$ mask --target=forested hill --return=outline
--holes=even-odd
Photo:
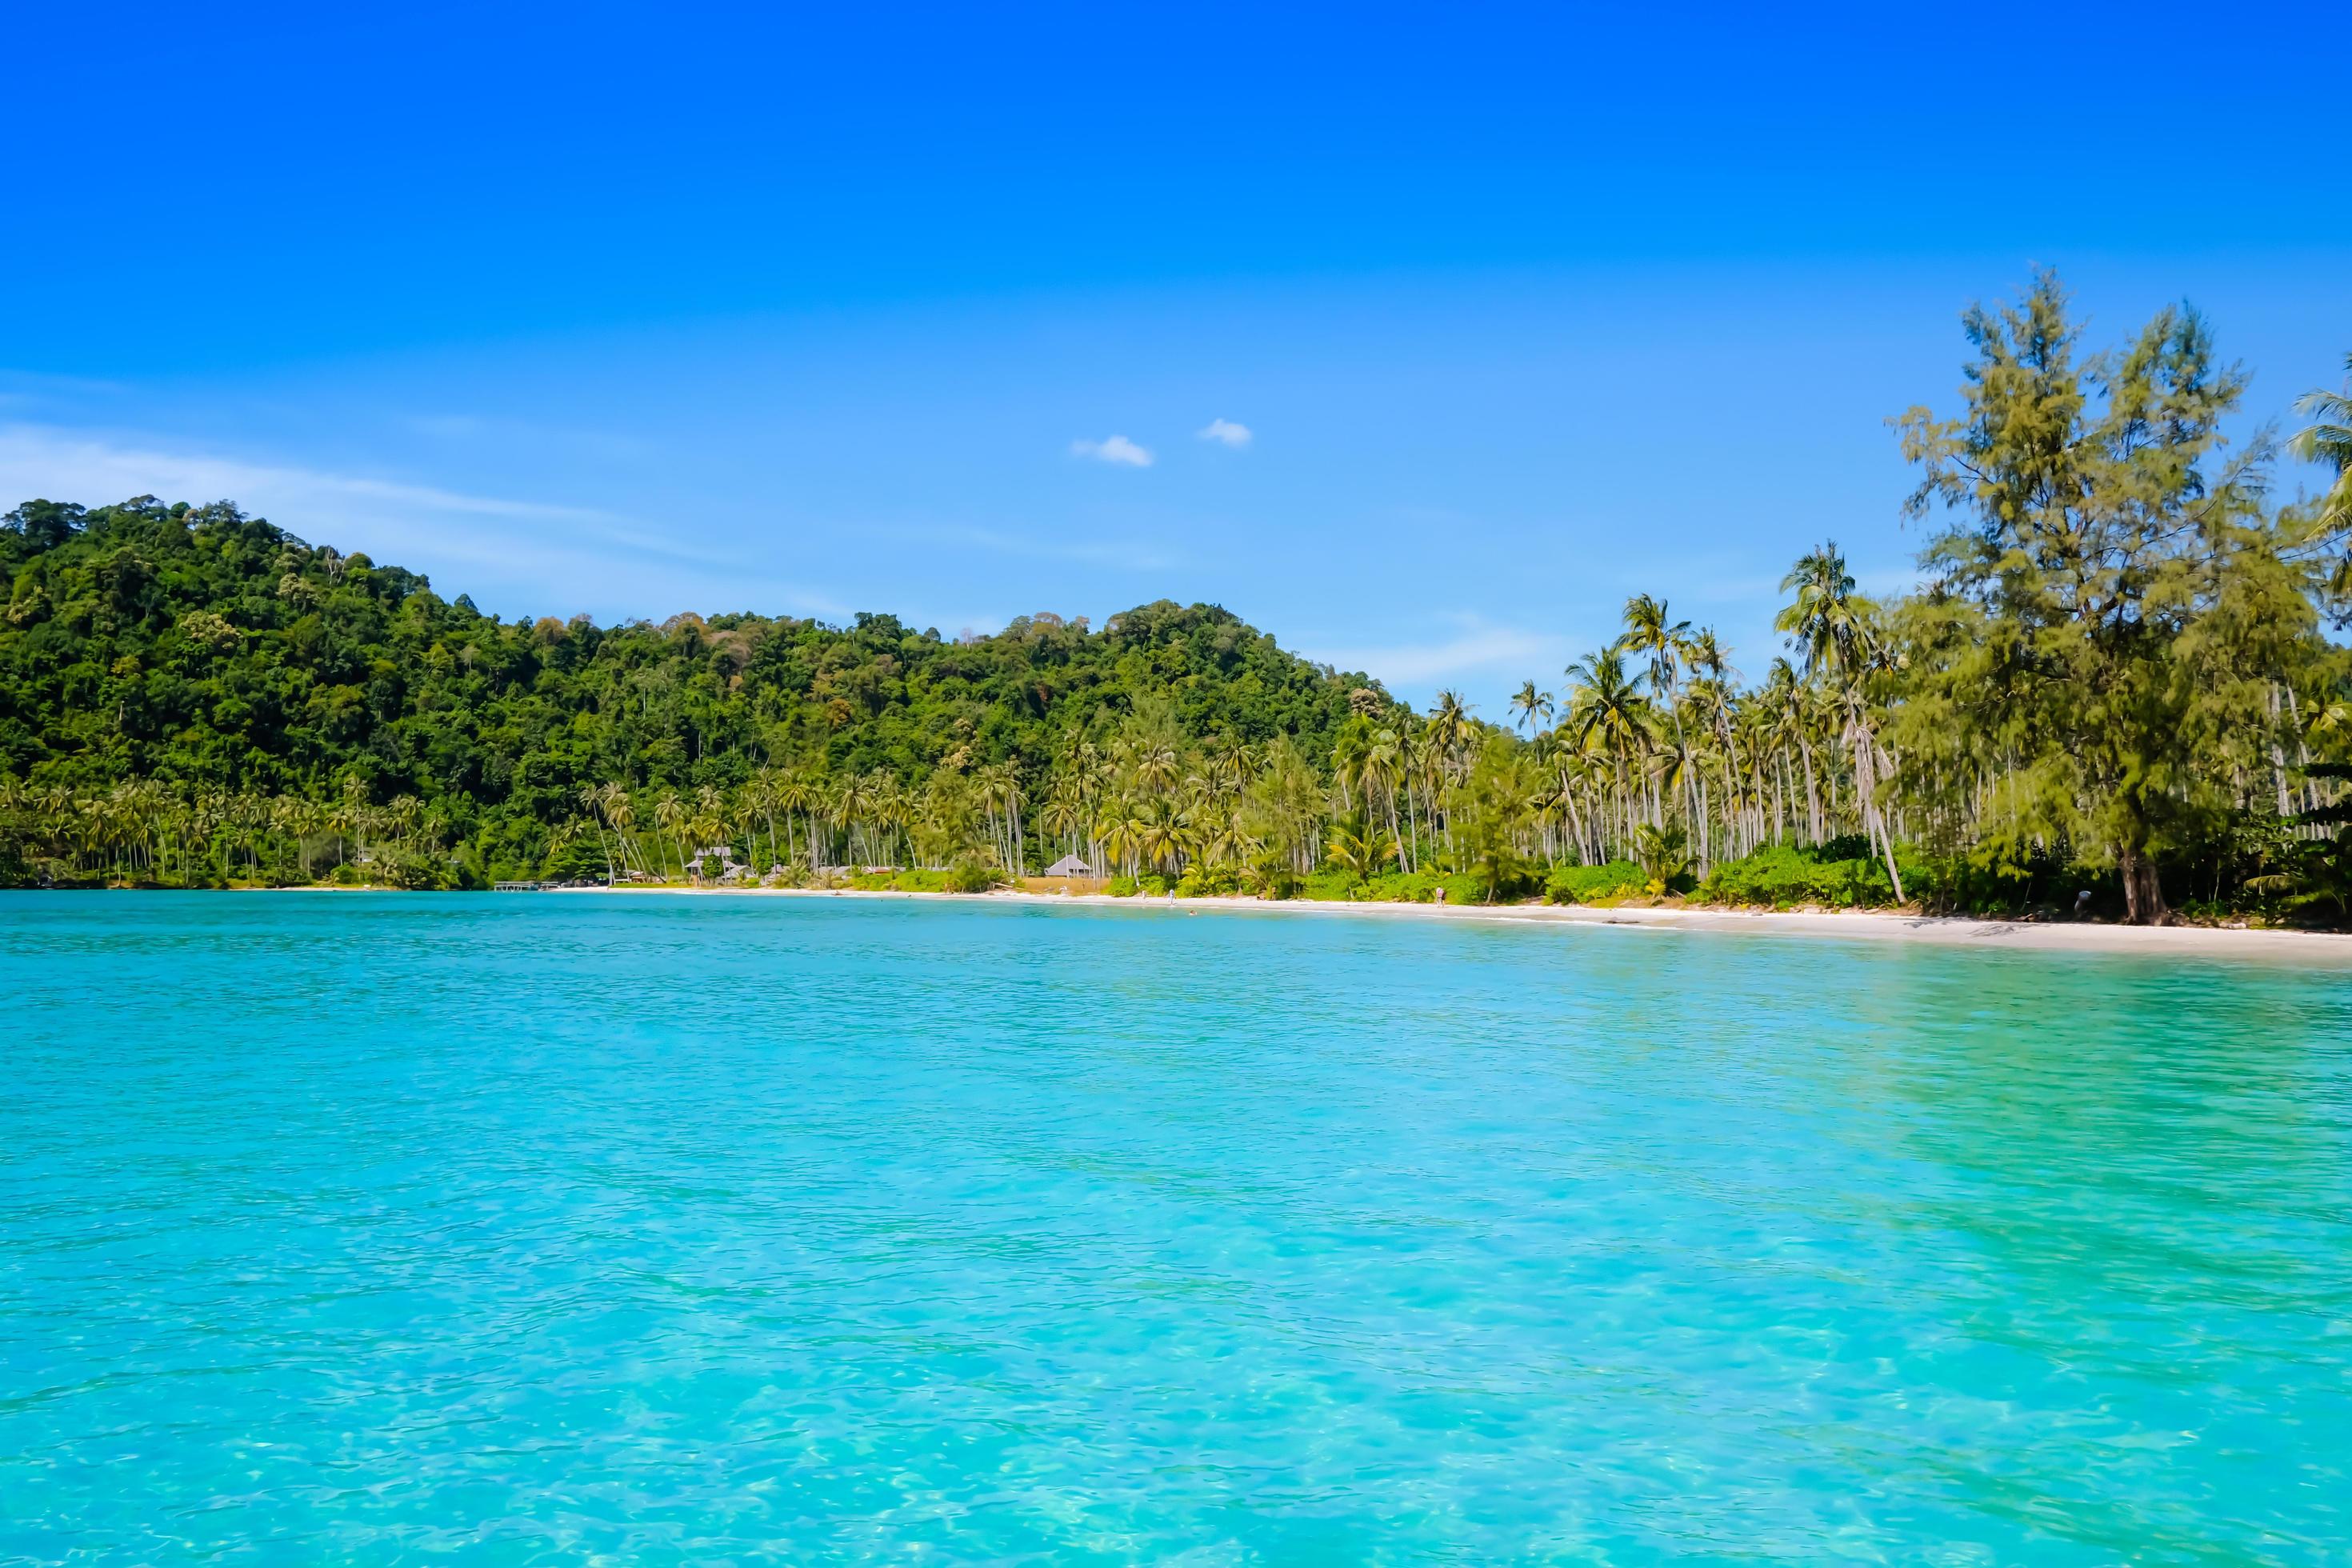
[[[2248,383],[2194,311],[2162,309],[2118,347],[2088,353],[2060,280],[2043,271],[2013,304],[1969,310],[1962,409],[1905,413],[1899,438],[1919,480],[1903,509],[1924,530],[1920,591],[1882,604],[1863,594],[1834,540],[1793,561],[1776,620],[1786,652],[1735,650],[1648,592],[1624,602],[1622,632],[1564,668],[1557,694],[1528,679],[1510,700],[1511,731],[1475,719],[1452,693],[1416,713],[1366,679],[1305,662],[1217,607],[1153,603],[1092,627],[1041,614],[992,637],[950,642],[878,615],[845,627],[741,615],[622,625],[499,622],[405,571],[312,546],[228,506],[25,504],[0,520],[0,884],[353,882],[426,887],[552,878],[829,879],[845,868],[892,868],[985,885],[1075,856],[1135,887],[1434,898],[1433,878],[1474,879],[1477,897],[1690,892],[1734,902],[1878,902],[2059,912],[2051,896],[2162,922],[2185,898],[2201,918],[2352,919],[2352,653],[2336,635],[2352,623],[2352,402],[2315,391],[2290,449],[2334,470],[2326,494],[2277,499],[2273,441],[2225,438]]]
[[[1121,721],[1139,704],[1168,707],[1186,737],[1261,743],[1283,734],[1321,757],[1351,705],[1390,705],[1371,680],[1308,663],[1217,606],[1155,602],[1111,617],[1100,629],[1047,614],[1022,618],[996,636],[957,641],[876,613],[845,627],[740,613],[600,627],[583,619],[505,622],[436,593],[421,574],[315,545],[224,504],[194,507],[144,499],[94,510],[39,500],[18,507],[0,529],[0,562],[12,580],[0,641],[0,772],[29,786],[87,789],[142,777],[184,787],[328,800],[359,789],[375,803],[413,797],[450,837],[526,850],[547,826],[578,815],[583,790],[610,782],[680,789],[734,785],[761,765],[803,761],[841,776],[883,769],[904,779],[1012,761],[1041,773],[1057,746]]]

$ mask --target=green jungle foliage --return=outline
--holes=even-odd
[[[1544,884],[1547,900],[1560,904],[1584,904],[1643,896],[1647,890],[1650,878],[1639,864],[1621,859],[1595,865],[1562,865],[1552,868]]]
[[[2272,439],[2225,440],[2247,381],[2192,311],[2168,309],[2115,347],[2086,351],[2056,279],[2043,274],[2012,304],[1968,311],[1961,406],[1902,416],[1923,585],[1891,604],[1863,595],[1834,542],[1805,553],[1782,582],[1785,653],[1743,681],[1727,647],[1648,594],[1626,603],[1622,634],[1566,668],[1558,696],[1528,679],[1502,724],[1478,719],[1450,691],[1419,712],[1367,678],[1309,664],[1215,606],[1148,604],[1104,624],[1028,616],[995,636],[950,641],[877,614],[841,626],[745,613],[600,627],[584,619],[501,622],[403,569],[310,543],[228,505],[24,503],[0,525],[0,882],[478,887],[500,880],[735,882],[979,891],[1075,855],[1116,894],[1436,901],[1697,900],[1735,904],[2344,921],[2352,917],[2352,658],[2328,634],[2352,618],[2352,403],[2315,392],[2292,451],[2334,469],[2324,494],[2279,503]]]
[[[583,621],[507,623],[439,596],[418,574],[317,547],[226,505],[193,507],[143,500],[96,510],[36,501],[9,513],[0,544],[11,592],[0,638],[0,777],[9,780],[17,875],[87,837],[133,833],[136,869],[152,879],[226,880],[265,868],[247,852],[261,837],[329,839],[368,859],[370,879],[423,885],[541,874],[584,877],[606,869],[593,835],[560,835],[601,785],[689,806],[675,825],[703,841],[740,836],[734,825],[694,818],[787,758],[811,781],[871,781],[875,795],[939,773],[979,779],[1149,711],[1176,733],[1228,735],[1244,746],[1282,737],[1319,750],[1375,685],[1306,663],[1219,608],[1156,603],[1112,618],[1100,631],[1051,616],[1021,618],[998,636],[960,643],[873,615],[843,628],[740,614],[601,628]],[[28,846],[29,818],[110,798],[136,823],[48,824],[50,843]],[[881,855],[864,831],[821,860]],[[449,860],[448,876],[426,876],[407,863],[420,857]],[[683,875],[688,865],[672,844],[663,857]],[[192,821],[162,824],[165,802]]]
[[[1843,843],[1813,847],[1770,846],[1743,858],[1717,867],[1698,889],[1698,897],[1707,902],[1785,909],[1810,906],[1837,909],[1880,906],[1894,901],[1891,879],[1884,864],[1860,841],[1850,837]],[[1914,895],[1926,896],[1936,884],[1915,861],[1899,865]]]

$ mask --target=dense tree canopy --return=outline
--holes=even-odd
[[[1100,733],[1157,701],[1184,734],[1256,743],[1285,735],[1319,753],[1367,681],[1307,663],[1218,607],[1156,603],[1114,616],[1099,630],[1048,614],[1020,618],[997,636],[954,642],[875,614],[845,627],[741,614],[598,628],[585,620],[508,623],[442,598],[416,574],[314,546],[226,504],[191,507],[143,499],[94,510],[40,500],[19,507],[0,529],[0,564],[13,578],[0,644],[0,773],[37,788],[94,791],[147,779],[175,790],[371,804],[412,801],[440,843],[475,842],[484,864],[521,865],[595,784],[675,791],[737,788],[761,768],[789,760],[842,776],[885,773],[902,782],[1008,763],[1036,772],[1064,738]]]

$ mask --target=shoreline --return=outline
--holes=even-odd
[[[1588,925],[1642,930],[1912,942],[2009,952],[2105,952],[2144,956],[2301,962],[2352,968],[2352,933],[2189,926],[2144,927],[2095,923],[2038,923],[1964,916],[1928,916],[1876,910],[1807,911],[1746,910],[1728,908],[1598,908],[1577,905],[1446,905],[1383,901],[1345,902],[1214,896],[1179,900],[1003,890],[980,893],[911,890],[621,886],[544,890],[556,893],[968,901],[1194,912],[1441,920],[1492,923]]]

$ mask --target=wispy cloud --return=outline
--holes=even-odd
[[[410,427],[421,434],[436,438],[457,440],[478,437],[488,431],[488,422],[478,416],[467,415],[417,415],[409,416],[406,421]]]
[[[1422,687],[1475,674],[1501,673],[1519,679],[1532,675],[1539,679],[1565,665],[1570,647],[1562,637],[1496,624],[1475,615],[1453,616],[1458,629],[1452,635],[1433,639],[1367,646],[1319,647],[1307,650],[1309,656],[1343,670],[1360,670],[1393,686]]]
[[[1114,434],[1100,441],[1083,439],[1073,441],[1070,449],[1074,455],[1111,464],[1144,468],[1151,466],[1154,460],[1152,453],[1124,435]]]
[[[148,493],[173,500],[230,498],[257,510],[268,498],[381,502],[429,512],[551,521],[614,521],[612,514],[584,509],[465,494],[434,487],[138,445],[127,446],[87,433],[22,424],[0,426],[0,495],[45,486],[60,499],[79,499],[96,504]]]
[[[586,428],[505,416],[488,416],[450,412],[407,415],[397,422],[405,428],[435,441],[451,444],[496,445],[509,450],[520,444],[588,451],[604,459],[616,457],[645,458],[656,454],[656,445],[635,435],[616,430]]]
[[[678,544],[654,524],[594,509],[465,493],[439,487],[179,448],[168,441],[18,423],[0,425],[0,506],[36,497],[102,505],[147,493],[169,500],[230,500],[306,538],[378,553],[413,567],[474,567],[500,581],[483,585],[497,592],[611,605],[657,590],[688,601],[743,603],[745,595],[807,614],[839,615],[842,606],[790,584],[745,571],[742,559]]]
[[[1199,438],[1237,449],[1248,447],[1254,438],[1254,433],[1248,426],[1219,416],[1196,433]]]
[[[906,531],[904,537],[941,544],[958,545],[1023,559],[1067,562],[1138,572],[1165,571],[1180,563],[1180,556],[1146,542],[1117,540],[1069,541],[1020,536],[981,527],[954,526],[917,528]]]
[[[71,395],[113,396],[131,390],[127,384],[103,379],[31,372],[0,366],[0,387],[9,388],[28,402],[36,397]]]
[[[1764,572],[1747,575],[1733,574],[1696,578],[1688,584],[1687,599],[1692,605],[1730,605],[1743,607],[1772,602],[1772,596],[1779,592],[1780,574]]]

